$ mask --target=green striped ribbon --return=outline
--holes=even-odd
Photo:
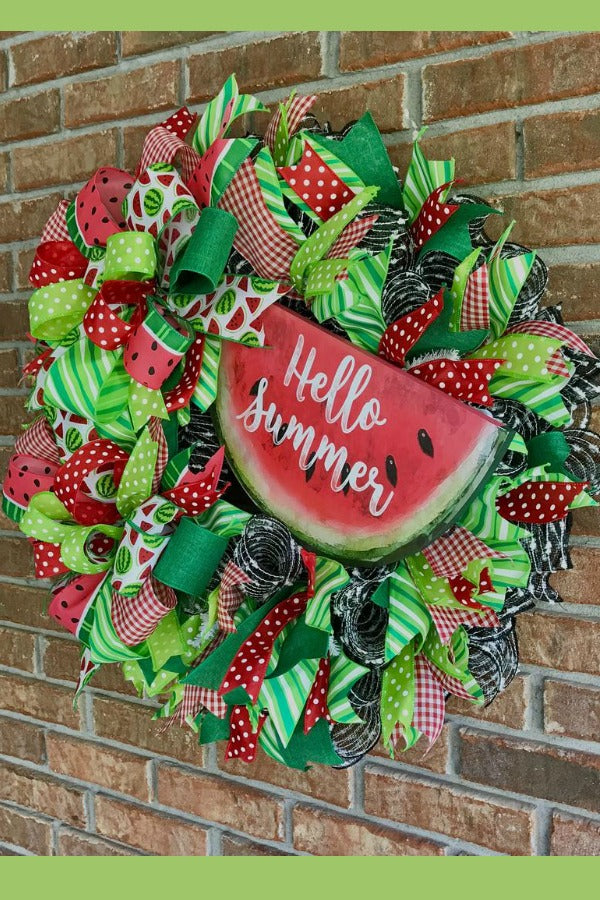
[[[401,562],[385,583],[388,587],[388,612],[389,616],[385,642],[385,655],[386,661],[390,661],[400,653],[412,640],[417,651],[429,632],[432,622],[431,617],[405,562]]]
[[[82,278],[45,285],[32,293],[28,303],[31,335],[39,340],[60,341],[82,322],[85,313],[91,304],[96,294],[95,290],[86,285]]]
[[[455,269],[452,283],[450,291],[450,297],[452,301],[452,310],[449,325],[450,330],[456,332],[460,331],[460,327],[462,308],[467,283],[472,270],[481,252],[480,248],[475,248]]]
[[[516,400],[531,409],[542,418],[555,427],[560,427],[571,422],[571,414],[564,402],[561,395],[561,391],[565,386],[565,378],[561,376],[553,376],[552,380],[542,382],[524,377],[518,378],[505,376],[498,373],[493,376],[489,385],[490,394],[497,398]]]
[[[263,147],[254,160],[255,168],[264,201],[269,211],[279,226],[300,245],[306,240],[305,234],[290,216],[285,207],[283,196],[283,187],[286,182],[280,182],[272,157],[267,147]]]
[[[123,410],[119,402],[111,406],[111,414],[101,421],[97,409],[100,392],[104,391],[105,397],[108,390],[105,386],[115,366],[121,360],[121,352],[103,350],[88,340],[86,336],[82,337],[74,343],[56,360],[48,371],[44,387],[44,401],[48,406],[66,410],[94,421],[100,436],[112,439],[125,448],[132,448],[135,442],[135,435],[128,409]]]
[[[216,397],[218,382],[218,372],[222,347],[221,340],[205,335],[200,375],[196,386],[194,390],[193,399],[202,412],[207,411],[214,401]]]
[[[212,173],[210,200],[212,207],[216,206],[228,187],[236,173],[244,161],[252,152],[258,144],[257,140],[249,138],[238,138],[227,141],[220,151],[218,161]]]
[[[348,723],[358,723],[363,722],[353,709],[348,699],[348,694],[355,682],[370,670],[366,667],[361,665],[349,659],[344,653],[340,652],[337,656],[331,658],[330,678],[327,704],[332,719],[337,722]]]
[[[258,699],[257,709],[267,709],[283,748],[288,745],[305,706],[318,669],[319,659],[303,659],[282,675],[264,679]]]
[[[250,518],[250,514],[241,510],[224,500],[219,500],[199,516],[195,517],[194,521],[218,535],[229,538],[241,534]]]
[[[490,298],[490,324],[493,336],[498,337],[505,331],[516,300],[525,281],[528,276],[536,256],[535,252],[531,251],[509,258],[501,258],[500,253],[514,225],[514,220],[504,232],[492,250],[488,259],[489,288]]]
[[[340,590],[350,581],[350,577],[342,565],[335,561],[322,557],[317,557],[315,569],[315,589],[313,597],[309,599],[306,612],[306,624],[310,626],[330,633],[332,629],[330,615],[330,606],[332,594]]]
[[[111,618],[112,592],[109,579],[105,579],[93,603],[88,610],[85,617],[91,619],[91,625],[84,626],[80,634],[84,631],[88,632],[87,643],[90,653],[91,661],[96,664],[107,664],[129,660],[136,660],[148,655],[148,650],[141,645],[137,650],[124,645],[117,635]]]
[[[154,238],[148,232],[132,231],[113,234],[108,237],[106,245],[106,253],[103,280],[150,280],[155,274],[157,262]]]
[[[466,691],[470,694],[474,701],[480,704],[484,702],[484,695],[478,684],[468,669],[468,639],[464,628],[460,627],[454,632],[449,645],[444,645],[436,634],[432,632],[423,646],[422,651],[427,658],[435,667],[448,676],[461,682]]]
[[[269,111],[262,103],[251,95],[240,95],[235,75],[231,75],[227,80],[219,93],[207,106],[201,118],[193,139],[193,146],[200,154],[204,153],[221,134],[225,123],[225,134],[229,126],[240,116],[255,111]]]
[[[454,180],[455,164],[454,159],[443,161],[431,161],[427,160],[421,149],[419,142],[426,128],[423,128],[419,133],[413,145],[412,155],[405,179],[402,194],[404,205],[409,213],[411,223],[416,219],[423,205],[432,192],[443,185]],[[442,200],[446,199],[443,194]]]

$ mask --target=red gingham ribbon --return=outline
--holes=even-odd
[[[250,581],[249,576],[238,567],[231,559],[225,567],[219,588],[218,605],[218,625],[222,632],[231,633],[236,630],[233,620],[233,616],[241,604],[244,596],[242,585]]]
[[[380,216],[377,215],[371,215],[353,221],[344,229],[339,237],[332,247],[327,255],[328,258],[346,258],[349,252],[360,243],[376,222]]]
[[[506,333],[519,333],[532,334],[562,341],[572,348],[590,356],[595,357],[595,355],[586,343],[576,334],[566,327],[557,323],[536,320],[520,323],[509,328]]]
[[[172,164],[178,154],[180,161],[183,180],[188,181],[191,177],[200,160],[200,155],[182,139],[182,135],[178,134],[165,123],[152,129],[145,139],[140,162],[136,171],[136,178],[151,165],[160,162]],[[184,121],[183,113],[190,117],[192,126],[196,117],[184,108],[166,122]]]
[[[427,736],[430,744],[434,743],[440,735],[443,726],[445,706],[444,697],[444,690],[439,680],[433,672],[423,654],[416,654],[415,659],[415,688],[414,707],[412,725]]]
[[[15,453],[33,456],[57,465],[61,462],[57,446],[53,436],[52,429],[45,416],[41,416],[18,437],[15,443]]]
[[[490,324],[489,304],[490,300],[488,270],[485,263],[470,273],[466,285],[461,308],[460,325],[460,330],[489,330]]]
[[[295,133],[304,117],[312,107],[317,98],[315,94],[307,96],[297,96],[293,97],[289,104],[287,111],[287,125],[288,135],[291,136]],[[270,120],[264,135],[264,141],[273,154],[275,149],[275,136],[281,120],[281,110],[278,105],[277,109]]]
[[[254,166],[250,159],[245,159],[217,205],[234,216],[238,222],[238,229],[234,241],[234,245],[241,255],[250,262],[259,276],[278,281],[289,280],[290,265],[298,249],[297,243],[279,226],[266,206]]]
[[[63,199],[59,203],[56,209],[49,218],[42,232],[40,243],[55,241],[70,241],[70,235],[66,221],[66,212],[70,205],[68,200]]]
[[[505,554],[491,548],[462,526],[456,526],[425,548],[423,553],[435,575],[445,577],[453,577],[462,573],[468,564],[474,560],[493,558],[497,559],[505,558]]]
[[[499,621],[496,612],[488,608],[481,614],[473,611],[453,609],[432,604],[427,607],[442,643],[447,645],[459,626],[490,628],[499,626]]]
[[[177,599],[173,589],[150,577],[144,583],[138,594],[132,598],[126,598],[116,592],[112,594],[111,618],[119,639],[127,646],[134,646],[140,643],[152,634],[160,620],[176,607]]]

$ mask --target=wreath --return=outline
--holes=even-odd
[[[31,269],[30,330],[37,354],[23,371],[33,380],[27,408],[36,416],[17,440],[3,487],[3,508],[33,545],[37,577],[54,579],[48,613],[82,642],[78,695],[101,665],[117,663],[141,695],[162,699],[156,717],[191,725],[201,743],[227,740],[226,756],[252,761],[258,748],[290,767],[354,765],[382,738],[391,755],[441,732],[447,695],[487,704],[511,681],[518,667],[515,614],[560,599],[548,581],[550,573],[570,566],[567,543],[572,509],[596,504],[590,495],[600,488],[600,438],[588,429],[591,400],[600,393],[600,364],[583,340],[563,325],[559,306],[541,306],[548,269],[536,254],[510,240],[512,224],[494,241],[483,227],[499,211],[457,187],[453,161],[429,161],[416,140],[406,176],[400,181],[370,113],[336,134],[309,113],[316,97],[292,94],[272,115],[264,136],[227,137],[236,118],[267,112],[261,101],[240,93],[233,75],[198,119],[184,107],[148,133],[136,173],[101,167],[71,201],[62,200],[44,228]]]

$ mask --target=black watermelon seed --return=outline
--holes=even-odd
[[[87,222],[85,222],[84,225],[84,231],[87,231],[89,227],[89,223]]]
[[[305,478],[306,482],[309,482],[313,475],[315,471],[317,461],[315,451],[309,456],[309,464],[305,471]]]
[[[106,224],[110,221],[108,217],[104,216],[101,221],[102,221],[102,223]]]
[[[124,189],[131,189],[132,185],[133,184],[128,182],[123,185]]]
[[[430,435],[428,433],[425,429],[420,429],[418,433],[418,441],[421,448],[425,454],[433,458],[434,454],[434,450]]]
[[[102,178],[103,185],[104,184],[108,183],[109,178],[105,176],[105,177]]]
[[[152,366],[150,366],[148,370],[148,374],[150,375],[154,375],[155,373],[155,368]]]
[[[350,465],[346,462],[342,469],[341,478],[341,482],[343,485],[342,490],[345,496],[347,495],[350,488],[349,484],[346,480],[350,473],[351,469]]]
[[[158,345],[156,341],[153,341],[151,345],[151,350],[156,352]]]
[[[134,361],[138,358],[139,354],[138,352],[133,352],[132,355],[132,360]]]
[[[11,487],[9,487],[9,492],[13,497],[15,494],[15,492],[13,488]]]
[[[34,479],[34,485],[39,488],[41,485],[39,479],[35,478],[37,479]]]
[[[94,205],[91,210],[91,214],[94,215],[96,214],[97,209]]]
[[[76,590],[81,592],[84,591],[84,586],[80,584],[77,584],[75,587]]]
[[[50,474],[51,472],[51,468],[48,466],[47,465],[44,469],[44,473],[46,474]]]
[[[167,363],[168,367],[170,367],[174,364],[174,360],[172,358],[170,359],[169,359]]]
[[[280,444],[283,440],[287,431],[288,425],[290,423],[282,423],[277,433],[273,435],[273,440],[276,445]]]
[[[118,198],[116,197],[111,197],[109,201],[111,203],[116,203],[118,202]]]
[[[28,467],[27,465],[23,465],[22,470],[24,471],[28,471]]]
[[[387,477],[391,485],[394,487],[397,485],[397,469],[395,461],[393,455],[388,455],[386,458],[386,462],[385,464]]]
[[[62,600],[64,601],[61,601],[61,607],[66,608],[68,606],[68,602],[66,600]]]
[[[76,624],[79,620],[77,617],[72,617],[71,620],[72,623]]]
[[[30,497],[29,494],[24,493],[23,497],[26,502],[29,502]]]

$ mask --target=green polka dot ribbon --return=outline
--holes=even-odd
[[[152,494],[152,486],[158,453],[158,443],[151,438],[148,428],[145,428],[138,440],[127,462],[120,481],[116,499],[117,507],[123,518],[127,518]]]
[[[295,288],[300,292],[304,292],[311,267],[322,261],[344,229],[377,194],[378,188],[373,186],[364,188],[361,192],[357,194],[337,213],[319,227],[302,245],[292,261],[290,268],[290,277]],[[323,292],[326,292],[325,285],[325,274],[330,283],[328,290],[333,289],[336,271],[335,264],[329,268],[322,270]]]
[[[149,234],[144,232],[130,231],[111,235],[107,242],[103,281],[132,280],[148,280],[155,276],[157,262],[154,238]]]
[[[41,492],[32,498],[21,523],[21,529],[27,536],[39,541],[60,544],[60,554],[63,562],[70,570],[83,574],[96,574],[109,568],[112,562],[112,554],[105,560],[95,561],[90,557],[88,543],[92,535],[101,534],[118,542],[123,532],[123,527],[98,524],[90,526],[80,526],[72,520],[65,506],[51,492]]]
[[[562,368],[562,357],[557,357],[563,342],[554,338],[518,333],[505,335],[484,345],[470,355],[470,358],[479,359],[497,358],[505,361],[498,370],[497,376],[511,374],[516,378],[523,377],[543,381],[551,381],[555,374],[562,374],[556,367]],[[570,375],[567,368],[564,374]]]
[[[384,670],[382,683],[381,708],[382,735],[385,746],[389,744],[390,738],[398,723],[406,730],[410,728],[413,716],[415,691],[414,642],[410,642],[391,662]]]
[[[32,336],[40,340],[59,341],[68,335],[70,331],[81,323],[85,313],[96,295],[96,291],[85,284],[81,278],[47,285],[34,292],[30,298],[28,306]]]

